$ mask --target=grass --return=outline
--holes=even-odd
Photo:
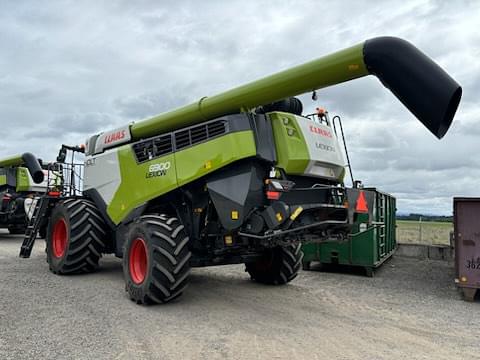
[[[421,222],[415,221],[397,220],[397,243],[416,243],[425,244],[446,245],[450,245],[450,233],[453,229],[453,224],[446,222]]]

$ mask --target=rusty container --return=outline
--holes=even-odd
[[[454,228],[455,250],[456,284],[463,291],[465,300],[470,301],[474,301],[478,289],[480,289],[480,198],[472,198],[456,197],[453,202],[454,204]]]

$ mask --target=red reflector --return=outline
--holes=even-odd
[[[267,199],[272,200],[277,200],[279,199],[281,194],[280,192],[272,191],[267,191],[266,193]]]
[[[362,191],[361,191],[357,200],[356,207],[356,212],[363,213],[368,213],[368,207],[364,192]]]
[[[48,193],[49,196],[58,197],[62,194],[59,192],[52,191]]]

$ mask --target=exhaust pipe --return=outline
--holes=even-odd
[[[34,182],[38,184],[44,181],[44,173],[42,169],[39,160],[32,154],[26,151],[26,153],[5,158],[0,160],[0,167],[16,167],[24,165],[28,170]]]
[[[391,37],[380,37],[365,41],[364,49],[364,61],[370,74],[376,75],[385,87],[387,87],[439,140],[445,135],[450,126],[462,95],[462,87],[434,62],[410,43],[402,39]]]
[[[392,37],[378,37],[307,63],[278,73],[210,97],[204,97],[197,102],[131,125],[130,130],[134,140],[148,137],[229,114],[252,110],[257,107],[304,93],[334,85],[369,75],[375,75],[437,138],[442,138],[448,130],[460,101],[462,90],[459,84],[435,63],[407,41]]]

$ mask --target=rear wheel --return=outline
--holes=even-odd
[[[47,251],[47,260],[52,272],[60,274],[85,273],[92,272],[98,268],[98,263],[102,253],[105,249],[106,226],[96,206],[91,202],[84,199],[68,199],[57,204],[53,210],[50,219],[46,235]]]
[[[189,249],[189,239],[183,226],[177,218],[163,215],[147,215],[139,218],[132,224],[125,243],[123,266],[127,292],[132,300],[140,304],[151,303],[164,303],[172,300],[181,295],[187,285],[190,269],[189,260],[191,256]]]
[[[265,250],[261,258],[254,262],[248,263],[246,265],[246,270],[250,275],[252,279],[260,283],[278,285],[285,284],[294,279],[297,275],[302,263],[303,253],[301,250],[301,244],[282,247],[277,247]]]

